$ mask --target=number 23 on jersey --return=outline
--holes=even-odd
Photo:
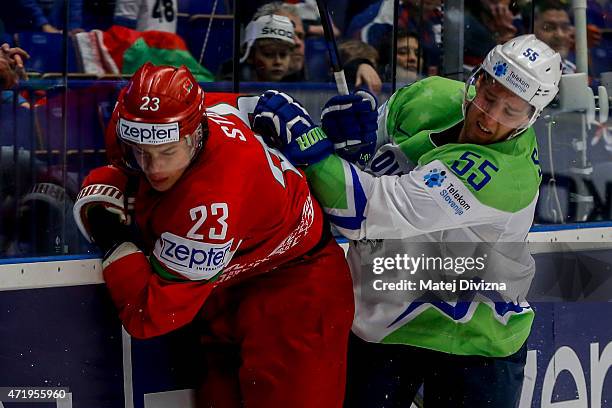
[[[205,205],[201,205],[190,209],[189,212],[191,220],[195,222],[187,234],[187,238],[198,240],[210,239],[223,240],[226,236],[228,227],[227,220],[229,213],[229,211],[227,203],[213,203],[208,207]],[[204,231],[199,231],[209,215],[216,218],[216,226],[208,228]]]

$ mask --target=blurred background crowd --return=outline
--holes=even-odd
[[[128,49],[139,41],[146,47],[188,52],[202,68],[201,79],[209,82],[232,79],[233,23],[235,18],[241,29],[241,54],[240,79],[246,81],[325,81],[330,78],[320,16],[314,0],[265,1],[257,0],[235,6],[230,0],[15,0],[0,10],[0,41],[23,48],[34,56],[27,64],[27,70],[43,75],[62,73],[64,58],[68,60],[67,72],[101,76],[105,74],[131,74],[135,66]],[[393,37],[394,0],[389,0],[329,1],[334,33],[340,46],[343,62],[352,82],[379,93],[382,83],[391,81],[392,49],[396,41],[397,80],[402,85],[424,76],[441,74],[444,21],[443,0],[398,0],[398,29]],[[492,47],[517,35],[532,32],[560,53],[564,59],[564,73],[575,72],[574,50],[575,38],[571,1],[567,0],[476,0],[462,3],[464,32],[463,60],[466,69],[478,65]],[[609,0],[587,0],[587,29],[591,78],[595,80],[612,65],[611,5]],[[261,17],[273,14],[288,17],[291,34],[288,41],[263,35],[248,28]],[[68,45],[61,42],[64,30],[69,34]],[[171,63],[176,56],[166,56]],[[373,70],[365,69],[362,64],[369,65]]]
[[[71,213],[72,203],[82,177],[90,168],[104,163],[103,131],[117,93],[125,80],[147,60],[158,64],[187,65],[207,91],[257,93],[272,87],[284,89],[301,97],[315,117],[325,101],[336,92],[319,10],[315,0],[261,1],[240,2],[229,0],[13,0],[0,9],[0,44],[7,44],[0,56],[0,83],[2,90],[0,105],[0,257],[64,255],[91,251],[76,232]],[[434,74],[463,80],[492,47],[520,34],[532,32],[562,55],[564,74],[576,73],[576,30],[573,3],[568,0],[444,0],[336,0],[327,2],[341,60],[350,88],[367,88],[384,101],[397,88]],[[561,101],[536,123],[544,175],[536,222],[541,224],[604,221],[612,220],[612,167],[608,168],[612,146],[608,117],[597,116],[590,102],[565,110]],[[596,102],[600,85],[612,95],[612,2],[608,0],[586,0],[586,26],[588,68],[587,81]],[[24,53],[10,52],[19,46]],[[15,63],[15,54],[24,63]]]

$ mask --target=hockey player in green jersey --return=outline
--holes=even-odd
[[[524,35],[494,48],[466,83],[433,76],[397,91],[378,111],[377,127],[374,97],[364,93],[333,97],[322,110],[322,130],[304,131],[312,121],[307,112],[289,96],[272,90],[263,94],[255,111],[254,127],[269,135],[295,164],[304,165],[311,187],[335,227],[351,241],[348,258],[354,282],[356,310],[349,355],[347,407],[407,407],[422,384],[428,407],[515,407],[520,397],[526,353],[525,343],[535,314],[525,299],[535,269],[534,262],[524,243],[533,219],[541,178],[535,134],[530,127],[557,93],[560,76],[560,55],[532,35]],[[427,287],[412,291],[376,290],[376,279],[396,283],[409,276],[449,278],[447,271],[402,270],[397,264],[375,273],[376,259],[390,260],[396,255],[407,255],[413,259],[453,254],[451,243],[470,243],[474,256],[482,247],[489,255],[486,279],[508,284],[507,290],[471,289],[453,297]]]

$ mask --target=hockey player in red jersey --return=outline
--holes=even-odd
[[[114,124],[106,143],[113,156],[113,165],[95,169],[85,179],[74,209],[75,218],[83,233],[103,250],[103,275],[125,328],[133,337],[147,338],[163,334],[198,320],[207,354],[206,380],[201,388],[201,407],[341,407],[344,391],[346,345],[353,316],[353,298],[349,274],[343,252],[332,239],[321,210],[309,191],[305,177],[276,150],[269,147],[248,127],[246,116],[231,104],[217,100],[214,108],[205,109],[205,94],[187,68],[156,67],[149,63],[140,68],[121,92],[113,114]],[[217,346],[231,346],[239,350],[238,358],[224,359]],[[139,179],[133,201],[128,197],[130,173]],[[128,227],[130,216],[128,206],[133,204],[135,229]]]

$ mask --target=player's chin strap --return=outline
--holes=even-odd
[[[539,117],[542,111],[537,111],[535,107],[534,106],[534,111],[531,118],[529,120],[524,126],[516,129],[512,131],[508,137],[504,140],[510,140],[521,135],[524,132],[530,128],[535,122]]]
[[[527,127],[524,128],[516,129],[510,133],[510,135],[504,140],[509,140],[514,139],[514,138],[519,136],[529,128]]]
[[[209,134],[209,130],[206,118],[205,117],[194,133],[195,134],[200,133],[200,135],[196,135],[197,141],[194,147],[191,159],[187,170],[191,168],[194,163],[196,162],[197,158],[203,150],[207,142]],[[191,145],[191,136],[188,140],[188,144]]]

